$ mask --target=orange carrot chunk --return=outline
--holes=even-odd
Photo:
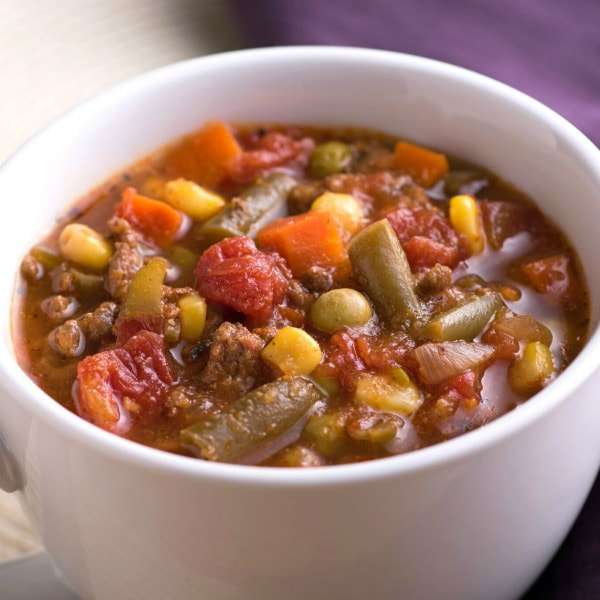
[[[272,248],[285,258],[294,276],[299,277],[304,274],[313,266],[332,268],[341,276],[347,272],[349,263],[346,251],[342,243],[337,227],[329,214],[324,212],[309,212],[303,214],[277,220],[260,230],[257,236],[258,245],[264,248]]]
[[[143,236],[152,240],[162,247],[169,246],[177,234],[182,221],[182,214],[164,202],[152,199],[137,193],[136,189],[131,187],[123,190],[122,199],[117,208],[116,215],[127,220],[133,228],[140,232]]]
[[[425,188],[429,188],[442,178],[448,171],[449,165],[445,155],[427,149],[404,141],[398,141],[395,147],[394,154],[394,160],[397,168],[409,174],[417,184]]]
[[[227,176],[235,158],[242,154],[242,149],[228,126],[221,122],[213,122],[207,124],[203,129],[168,154],[165,160],[168,175],[175,177],[182,177],[210,187],[215,187]]]

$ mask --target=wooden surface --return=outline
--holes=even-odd
[[[240,47],[239,39],[225,0],[80,0],[0,0],[0,163],[4,161],[20,144],[51,120],[72,106],[114,84],[151,69],[187,58]],[[17,557],[38,548],[40,543],[30,528],[19,506],[17,497],[0,491],[0,561]]]

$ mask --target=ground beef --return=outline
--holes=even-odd
[[[75,284],[73,275],[65,261],[57,267],[53,269],[50,273],[53,291],[58,294],[71,293],[75,291]]]
[[[218,328],[214,336],[207,365],[200,375],[200,381],[205,386],[229,397],[238,397],[251,389],[265,377],[265,366],[260,355],[264,343],[261,337],[252,333],[242,325],[238,323],[223,322]]]
[[[52,320],[63,320],[73,315],[79,305],[77,301],[74,297],[69,297],[61,295],[55,295],[45,298],[40,305],[44,313]]]
[[[288,206],[291,214],[295,214],[307,212],[310,208],[312,202],[326,190],[324,183],[321,181],[313,181],[315,182],[304,183],[296,185],[290,192],[288,196]]]
[[[390,148],[380,141],[366,139],[368,140],[357,140],[352,146],[354,157],[352,170],[357,173],[369,173],[373,172],[393,169],[394,155]]]
[[[315,296],[306,290],[299,281],[293,279],[288,283],[287,297],[289,304],[306,312],[310,309],[315,300]]]
[[[41,263],[31,255],[29,253],[23,260],[21,264],[21,272],[27,281],[32,282],[40,280],[44,273],[44,269]]]
[[[106,285],[108,291],[114,299],[120,302],[124,300],[130,283],[134,275],[143,265],[143,258],[139,250],[137,236],[126,220],[115,217],[109,222],[109,226],[112,233],[116,238],[114,255],[110,260]]]
[[[50,333],[49,340],[50,347],[58,353],[65,357],[72,358],[80,355],[84,351],[86,343],[84,335],[76,320],[68,320],[63,324],[56,328]]]
[[[452,270],[448,267],[437,263],[437,264],[421,276],[418,282],[417,290],[420,296],[425,296],[431,294],[440,292],[441,291],[452,283]]]
[[[315,265],[308,270],[302,277],[302,284],[310,291],[319,293],[323,293],[331,289],[333,282],[331,270],[321,267]]]
[[[102,303],[93,311],[82,315],[78,320],[79,324],[90,340],[97,340],[111,333],[114,324],[118,313],[118,308],[115,302],[106,301]]]
[[[51,333],[49,339],[50,346],[61,355],[68,357],[79,356],[84,350],[88,341],[96,341],[108,336],[111,332],[118,313],[118,306],[113,302],[103,302],[94,311],[86,313],[76,320],[69,320],[54,329]]]

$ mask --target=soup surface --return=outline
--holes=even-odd
[[[215,461],[284,466],[314,466],[366,460],[406,452],[447,440],[491,421],[514,408],[552,381],[578,353],[587,335],[589,310],[585,283],[576,256],[559,230],[523,195],[492,173],[411,143],[374,132],[283,126],[233,126],[213,121],[194,134],[132,166],[79,201],[62,223],[24,257],[15,305],[15,343],[21,365],[45,392],[69,409],[105,430],[154,447]]]

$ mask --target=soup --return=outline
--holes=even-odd
[[[20,364],[49,396],[99,427],[149,446],[214,461],[277,466],[314,466],[353,462],[396,455],[450,439],[501,417],[550,383],[579,352],[587,336],[589,314],[587,291],[578,260],[565,237],[522,193],[486,170],[412,143],[376,132],[284,126],[235,126],[213,121],[194,134],[132,166],[80,200],[65,221],[28,253],[22,264],[23,285],[16,297],[15,340]]]

